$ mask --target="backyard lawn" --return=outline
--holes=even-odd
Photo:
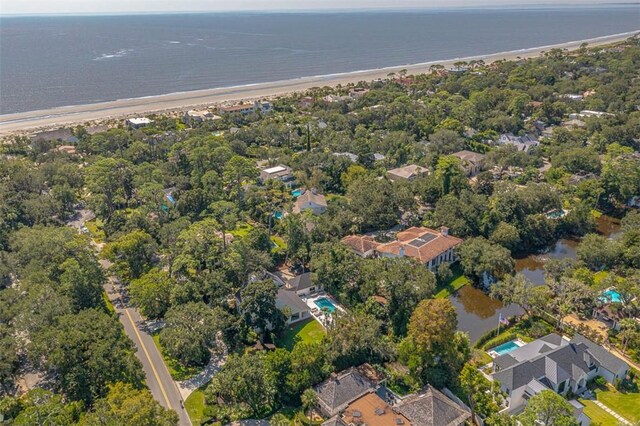
[[[325,330],[319,322],[311,318],[311,319],[296,325],[286,330],[278,340],[278,346],[285,348],[288,350],[292,350],[295,345],[299,342],[312,342],[319,341],[325,333]]]
[[[185,400],[184,405],[185,408],[193,425],[200,425],[204,419],[205,398],[204,393],[201,389],[197,389]]]
[[[469,280],[463,275],[460,265],[456,264],[451,267],[452,277],[448,282],[441,286],[437,286],[436,291],[435,298],[447,298],[453,294],[457,291],[462,287],[469,284]]]
[[[609,385],[606,389],[598,388],[594,391],[598,400],[611,409],[632,423],[640,422],[640,393],[636,392],[619,392]]]
[[[240,238],[244,237],[250,233],[254,228],[251,224],[246,223],[240,224],[233,230],[228,232],[231,233],[234,237],[238,237]]]
[[[584,412],[591,420],[591,424],[594,426],[618,426],[618,422],[616,418],[611,415],[595,404],[593,401],[580,399],[579,402],[585,405]]]

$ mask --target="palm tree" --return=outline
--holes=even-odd
[[[619,321],[620,330],[619,335],[622,341],[623,345],[623,352],[626,352],[629,342],[636,339],[640,336],[638,329],[638,325],[634,319],[626,318]]]

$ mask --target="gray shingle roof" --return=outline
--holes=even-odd
[[[463,424],[471,415],[470,413],[431,386],[428,386],[419,393],[404,399],[394,409],[409,419],[412,425],[427,426],[457,426]]]
[[[330,378],[313,388],[318,397],[318,403],[328,416],[333,416],[337,414],[351,402],[366,393],[375,388],[375,384],[370,381],[355,368],[351,368],[340,373],[335,377]]]
[[[346,424],[338,417],[334,417],[322,423],[322,426],[346,426]]]
[[[307,311],[309,311],[309,307],[294,291],[283,289],[282,288],[278,290],[276,301],[276,305],[279,309],[283,309],[285,306],[290,308],[292,314]]]
[[[573,343],[585,345],[588,349],[589,353],[599,362],[601,366],[614,373],[620,370],[622,367],[627,366],[627,363],[615,356],[599,345],[591,341],[580,334],[576,334],[571,341]]]
[[[314,285],[311,278],[311,273],[307,272],[297,276],[289,280],[288,283],[289,287],[294,290],[297,291],[303,290],[311,287]]]
[[[577,381],[592,368],[591,361],[595,362],[595,366],[601,366],[614,373],[619,371],[626,363],[612,355],[600,346],[578,334],[569,343],[557,335],[551,334],[495,359],[496,366],[501,369],[494,374],[494,378],[511,391],[526,385],[533,380],[539,379],[545,385],[555,386],[569,379]]]

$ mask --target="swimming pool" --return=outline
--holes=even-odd
[[[605,291],[600,298],[601,301],[605,302],[609,302],[620,303],[621,301],[620,294],[616,291],[612,289]]]
[[[520,347],[515,341],[510,341],[496,347],[490,350],[501,356],[510,352]]]
[[[296,189],[292,191],[293,198],[294,197],[298,197],[303,194],[303,189]]]
[[[323,309],[327,310],[331,313],[333,313],[336,309],[335,305],[333,304],[331,300],[325,297],[317,298],[314,302],[319,309],[323,310]]]

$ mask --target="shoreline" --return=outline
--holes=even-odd
[[[0,137],[27,133],[83,123],[120,119],[137,115],[177,112],[199,107],[288,95],[305,91],[313,87],[335,86],[387,78],[387,74],[406,69],[408,74],[418,74],[427,73],[430,65],[438,64],[448,67],[459,61],[484,60],[487,64],[501,60],[524,59],[538,57],[544,52],[554,48],[573,50],[579,48],[582,43],[589,43],[589,47],[599,46],[623,41],[639,33],[639,30],[562,43],[488,54],[372,69],[296,78],[292,79],[217,88],[188,91],[88,104],[56,107],[47,109],[0,115]]]

